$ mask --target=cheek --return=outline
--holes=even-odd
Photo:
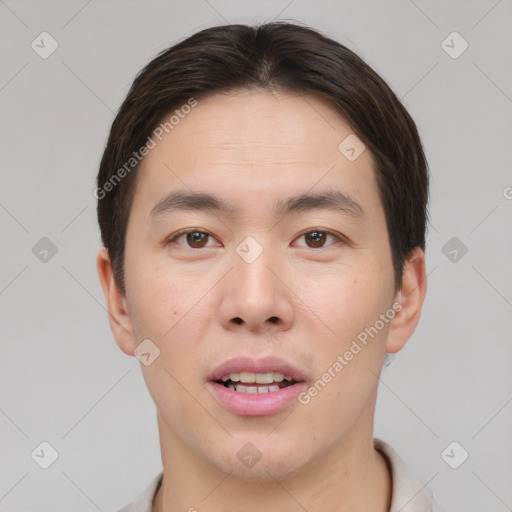
[[[137,284],[141,292],[136,299],[138,326],[143,338],[150,338],[160,349],[159,365],[182,383],[186,383],[191,388],[195,385],[193,377],[197,368],[198,360],[204,357],[206,348],[201,345],[207,337],[212,317],[212,302],[208,292],[212,287],[212,283],[205,277],[194,277],[194,272],[163,268],[153,264],[144,277],[140,274],[141,279]],[[159,383],[156,381],[147,385],[155,385],[154,393],[162,394],[157,390]],[[180,388],[177,384],[170,392],[181,394]],[[170,377],[164,371],[163,378]]]
[[[160,348],[160,355],[153,365],[142,368],[146,382],[155,402],[165,410],[179,410],[184,413],[180,397],[182,392],[181,386],[174,380],[184,383],[194,374],[197,356],[197,347],[205,327],[201,320],[209,317],[204,309],[205,304],[200,299],[208,288],[203,280],[202,284],[182,273],[155,265],[149,265],[144,273],[140,271],[137,278],[133,280],[135,295],[136,326],[142,337],[151,339]]]
[[[364,262],[361,257],[359,262],[349,263],[341,265],[328,265],[325,272],[311,273],[301,281],[297,295],[307,307],[308,314],[324,335],[324,346],[330,346],[334,349],[341,349],[357,336],[361,330],[375,322],[385,304],[383,299],[385,283],[380,282],[374,265],[369,262]]]
[[[184,317],[188,315],[201,296],[201,291],[205,285],[204,280],[200,282],[189,273],[185,274],[182,270],[170,268],[166,264],[149,257],[136,257],[126,263],[127,275],[129,279],[127,286],[130,293],[131,302],[132,319],[139,329],[144,329],[144,336],[149,337],[153,336],[157,339],[166,339],[172,337],[174,332]]]

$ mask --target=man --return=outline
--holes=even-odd
[[[400,351],[416,328],[426,292],[425,251],[428,192],[427,164],[415,124],[388,86],[358,57],[342,45],[304,26],[273,22],[256,28],[236,24],[206,29],[161,53],[139,73],[114,121],[100,167],[97,184],[98,216],[104,246],[98,254],[97,265],[115,341],[126,354],[138,356],[148,389],[156,405],[163,470],[124,512],[229,511],[316,511],[431,512],[433,496],[390,446],[372,435],[379,375],[386,355]]]

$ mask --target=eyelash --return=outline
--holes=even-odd
[[[190,229],[181,231],[171,236],[163,245],[168,245],[176,240],[182,236],[191,233],[198,233],[206,235],[212,238],[214,238],[210,233],[206,232],[196,229]],[[346,243],[345,239],[337,233],[329,230],[321,229],[311,229],[305,232],[304,232],[297,237],[297,239],[311,233],[321,233],[333,236],[335,238],[340,242]],[[313,248],[307,246],[305,248],[313,249],[315,250],[322,249],[325,247]],[[205,248],[199,248],[185,247],[196,251]]]

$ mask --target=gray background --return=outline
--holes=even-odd
[[[111,122],[137,71],[161,50],[203,28],[228,22],[255,23],[279,19],[306,23],[354,49],[388,81],[418,123],[432,173],[431,221],[427,251],[428,293],[417,332],[381,376],[374,435],[390,443],[433,491],[438,503],[447,511],[502,512],[512,508],[512,391],[510,334],[512,326],[512,199],[511,147],[512,79],[511,0],[459,1],[271,1],[195,0],[187,2],[45,1],[0,0],[0,99],[2,151],[0,201],[1,252],[0,281],[0,510],[20,511],[81,510],[110,512],[136,497],[161,468],[155,409],[144,383],[138,360],[122,354],[112,338],[95,264],[100,238],[95,215],[95,176]],[[43,440],[55,448],[59,458],[47,469],[42,469],[30,456]],[[48,31],[60,46],[45,60],[30,45],[42,31]],[[440,43],[456,30],[470,45],[458,58],[451,58]],[[43,261],[36,245],[43,236],[51,240],[58,252]],[[452,465],[460,461],[463,448],[470,457],[455,470],[440,455],[453,440],[459,444],[449,453]],[[448,39],[453,52],[462,47]]]

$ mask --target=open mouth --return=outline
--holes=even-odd
[[[249,394],[270,393],[278,391],[283,388],[291,386],[298,383],[290,377],[278,372],[257,373],[243,372],[238,373],[231,373],[223,375],[220,380],[216,381],[219,384],[236,392]]]

